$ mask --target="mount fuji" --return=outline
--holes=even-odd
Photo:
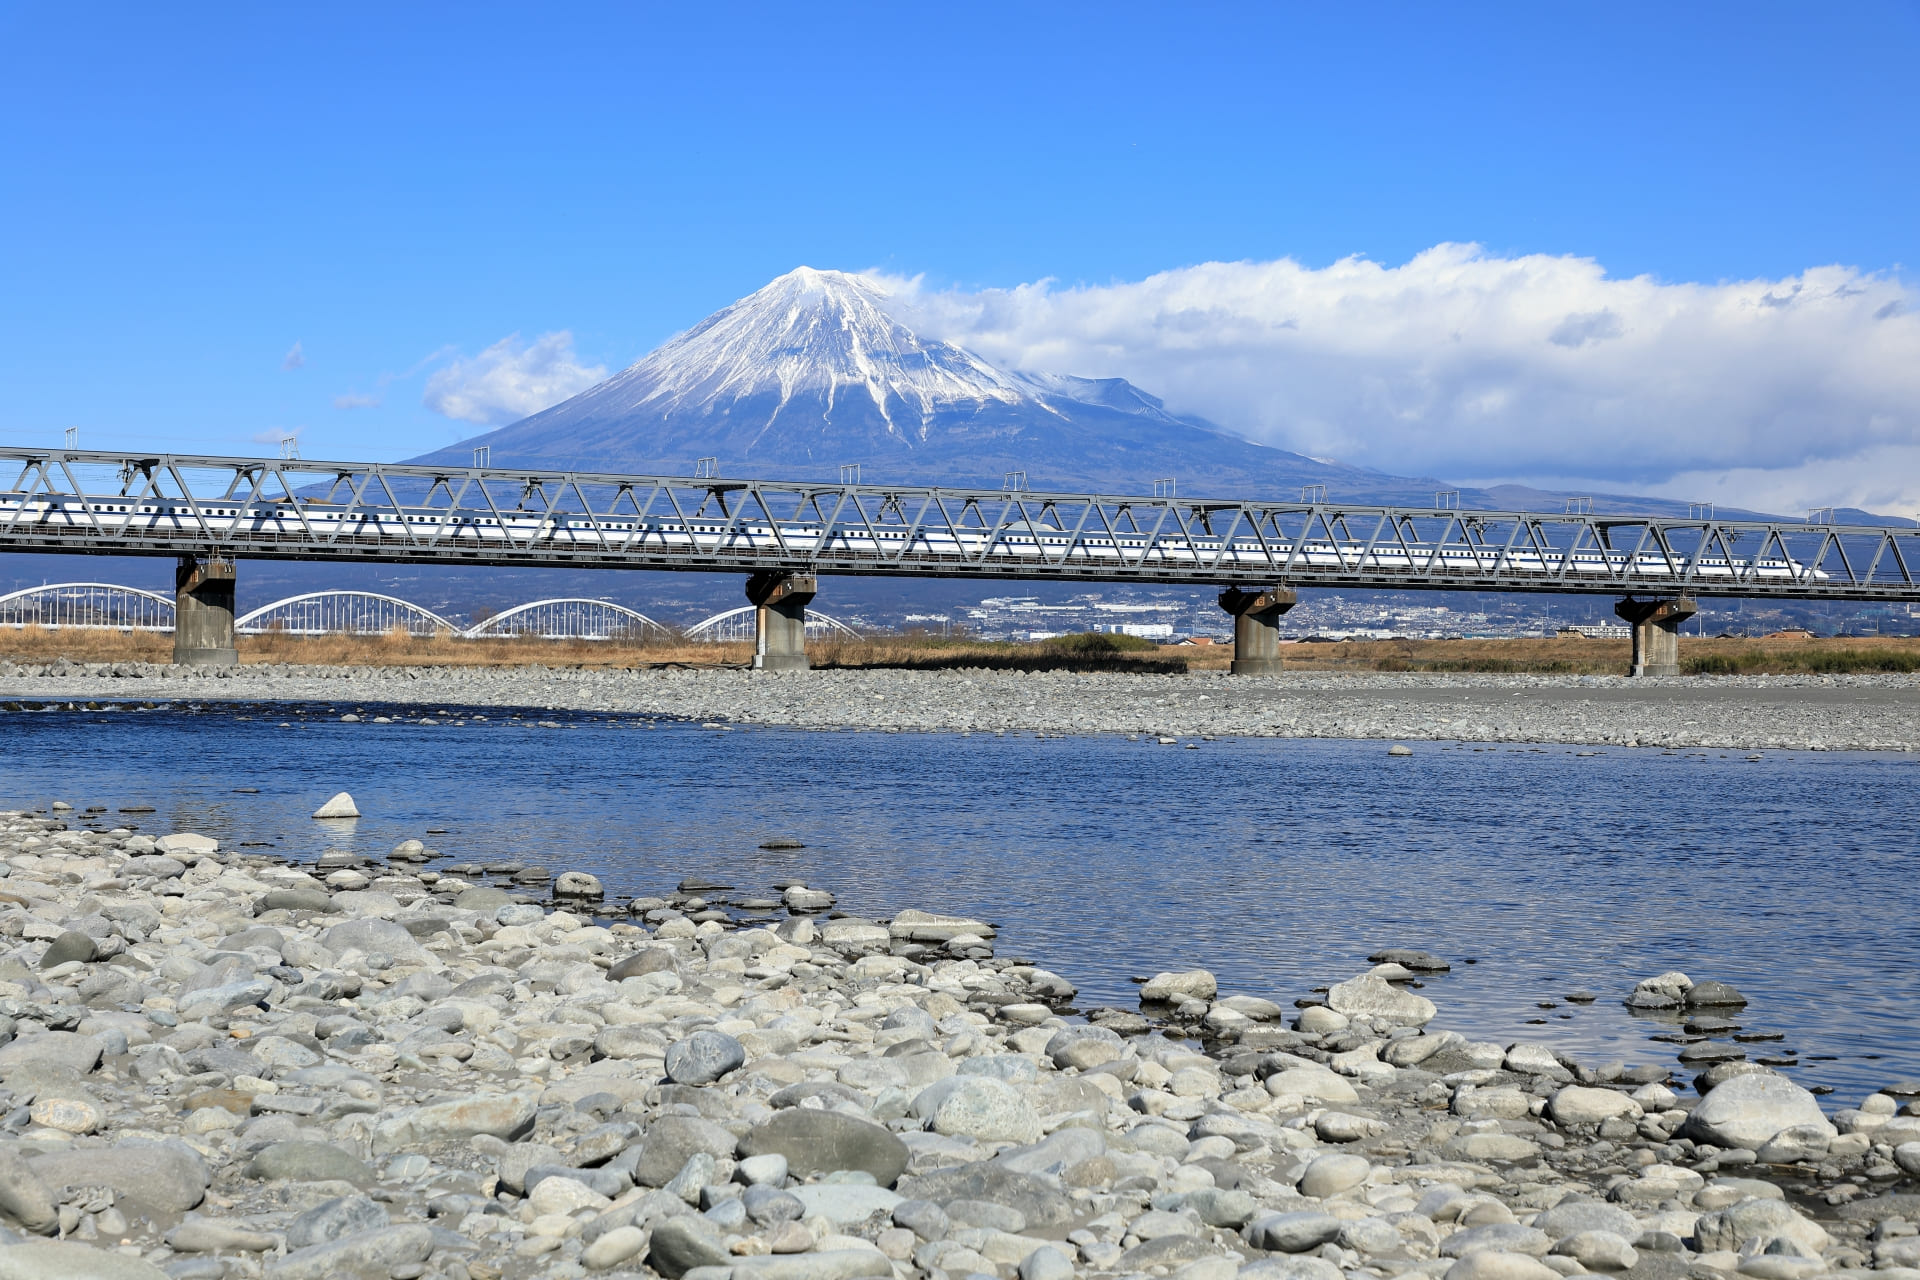
[[[793,480],[837,480],[842,464],[860,463],[865,481],[1000,487],[1006,472],[1026,472],[1031,489],[1150,493],[1156,479],[1173,477],[1182,495],[1295,499],[1302,485],[1319,484],[1344,500],[1429,504],[1441,481],[1391,476],[1254,444],[1201,419],[1171,414],[1160,400],[1121,378],[1096,379],[1001,369],[969,350],[913,332],[893,298],[865,276],[801,267],[705,319],[613,377],[530,417],[413,460],[466,465],[475,446],[489,446],[492,465],[688,475],[699,457],[717,457],[721,476]]]

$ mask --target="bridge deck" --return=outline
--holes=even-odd
[[[0,448],[11,487],[0,492],[0,551],[477,565],[1040,579],[1253,586],[1276,583],[1299,586],[1920,601],[1920,528],[1579,513],[1560,514],[1357,505],[1323,500],[1293,503],[898,486],[852,485],[201,456]]]

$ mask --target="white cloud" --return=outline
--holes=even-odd
[[[378,407],[382,402],[380,396],[357,393],[344,393],[333,398],[333,407],[339,410],[351,410]]]
[[[607,377],[604,366],[581,366],[574,357],[571,332],[558,330],[522,346],[518,334],[510,335],[471,358],[459,357],[427,378],[423,400],[425,407],[451,418],[483,425],[497,425],[519,419],[568,398]]]
[[[296,341],[283,358],[282,366],[283,370],[291,371],[301,368],[306,363],[301,341]]]
[[[1004,290],[929,291],[916,280],[885,279],[912,323],[1008,367],[1091,376],[1122,376],[1163,397],[1174,411],[1197,413],[1259,441],[1403,474],[1430,474],[1465,482],[1574,483],[1790,511],[1831,503],[1910,511],[1920,502],[1920,298],[1897,277],[1835,266],[1812,268],[1794,277],[1704,284],[1612,278],[1592,259],[1538,255],[1501,259],[1470,245],[1443,244],[1393,268],[1355,257],[1315,270],[1292,261],[1201,264],[1128,283],[1064,288],[1049,280]]]

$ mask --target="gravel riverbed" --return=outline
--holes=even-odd
[[[380,861],[333,854],[306,868],[222,847],[203,834],[69,829],[59,809],[0,818],[0,1278],[456,1280],[630,1274],[681,1280],[1067,1280],[1077,1274],[1215,1280],[1544,1280],[1589,1273],[1669,1280],[1920,1278],[1920,1082],[1897,1083],[1837,1109],[1734,1050],[1741,993],[1673,972],[1603,995],[1723,1033],[1676,1069],[1573,1062],[1544,1044],[1476,1042],[1448,1030],[1417,982],[1446,961],[1411,950],[1354,958],[1355,976],[1286,1006],[1221,991],[1206,970],[1160,973],[1142,985],[1138,1008],[1075,1008],[1071,978],[1020,962],[986,923],[919,909],[870,920],[836,914],[826,888],[695,884],[596,923],[593,877],[520,866],[440,865],[413,839]]]
[[[511,707],[657,715],[802,727],[930,731],[1005,731],[1556,743],[1745,749],[1912,750],[1920,745],[1920,678],[1908,675],[1691,677],[1645,680],[1610,677],[1392,674],[1235,677],[1213,672],[1176,676],[958,671],[839,670],[773,674],[731,670],[246,667],[225,670],[134,664],[0,664],[0,702],[118,700],[280,700],[427,706]]]

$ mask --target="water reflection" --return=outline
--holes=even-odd
[[[789,877],[836,891],[845,910],[879,916],[908,905],[976,913],[1002,926],[1003,949],[1060,971],[1082,987],[1082,1003],[1133,1004],[1132,976],[1196,964],[1216,970],[1224,990],[1287,1001],[1363,968],[1366,954],[1387,946],[1423,947],[1453,960],[1454,972],[1426,981],[1446,1025],[1485,1038],[1541,1040],[1586,1059],[1671,1063],[1683,1029],[1630,1016],[1620,1003],[1638,979],[1672,968],[1733,983],[1749,996],[1741,1032],[1784,1035],[1740,1047],[1797,1063],[1796,1077],[1856,1091],[1917,1073],[1906,1016],[1918,987],[1909,840],[1920,810],[1905,757],[1540,750],[1428,747],[1391,761],[1380,743],[1257,740],[1209,742],[1192,751],[1141,740],[705,729],[540,713],[522,722],[409,712],[410,722],[341,724],[321,709],[234,710],[6,714],[0,803],[155,804],[142,827],[192,829],[307,861],[334,847],[374,856],[435,826],[428,843],[457,860],[509,860],[594,872],[621,894],[661,893],[692,874],[754,892]],[[336,790],[352,792],[364,816],[348,828],[307,816]],[[795,837],[804,849],[759,849],[768,836]]]

